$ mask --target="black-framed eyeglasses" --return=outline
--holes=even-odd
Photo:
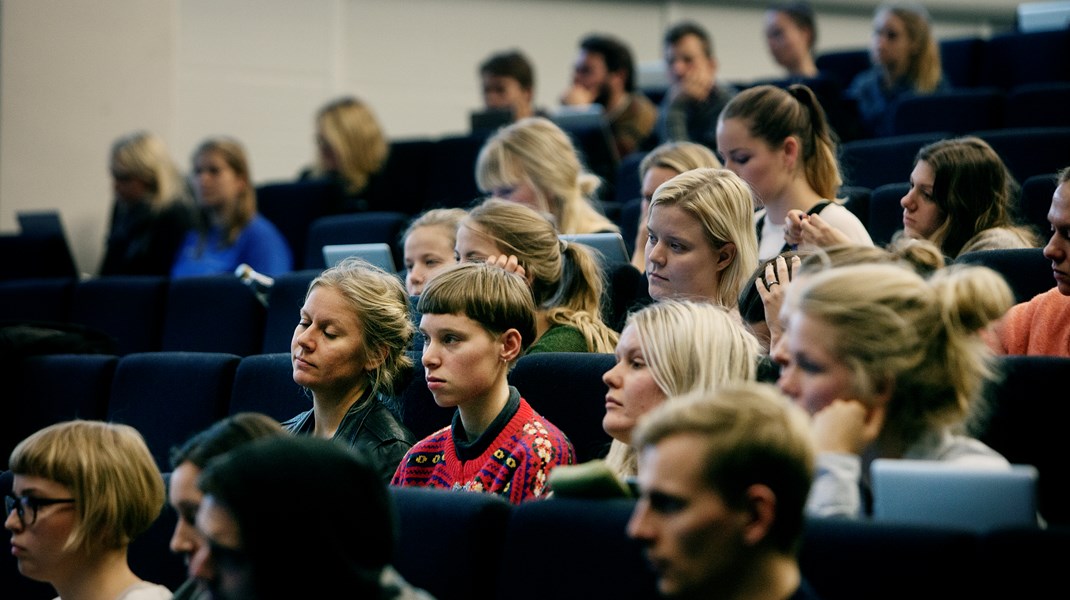
[[[61,504],[76,503],[75,499],[57,499],[43,498],[32,496],[24,496],[20,497],[8,492],[4,498],[5,514],[10,515],[11,511],[15,510],[21,524],[22,528],[30,527],[36,522],[39,508],[46,506]],[[26,517],[28,510],[30,514],[30,519]]]

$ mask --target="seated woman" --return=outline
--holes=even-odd
[[[104,258],[100,268],[100,275],[168,275],[179,248],[193,224],[193,209],[186,193],[185,185],[162,140],[155,134],[143,130],[118,138],[111,147],[110,168],[115,196]]]
[[[32,579],[51,583],[61,598],[99,598],[107,600],[167,600],[173,596],[167,588],[141,580],[128,566],[127,555],[129,544],[155,521],[164,503],[164,482],[143,437],[130,426],[92,421],[70,421],[49,426],[24,439],[13,451],[9,462],[14,478],[13,492],[5,497],[5,528],[11,532],[11,550],[17,559],[20,573]]]
[[[748,274],[757,266],[757,241],[753,224],[753,201],[750,187],[729,170],[704,168],[685,172],[658,186],[651,203],[647,223],[648,235],[645,252],[649,294],[655,300],[673,298],[709,301],[733,310]]]
[[[476,177],[480,190],[493,196],[524,204],[551,217],[558,231],[563,234],[575,234],[618,231],[618,227],[594,207],[592,198],[600,183],[596,175],[584,172],[575,148],[567,134],[551,121],[541,117],[531,117],[519,121],[500,130],[487,140],[477,158]]]
[[[171,278],[233,273],[239,265],[246,264],[257,272],[271,276],[291,271],[293,262],[291,251],[284,237],[272,223],[257,213],[255,191],[244,149],[236,140],[225,138],[211,138],[202,143],[193,153],[194,189],[201,210],[198,228],[187,235],[171,269]]]
[[[367,104],[354,97],[342,97],[323,106],[316,115],[316,133],[317,155],[315,165],[300,174],[300,180],[325,180],[337,186],[341,200],[338,206],[333,207],[333,212],[354,212],[370,209],[366,194],[376,175],[385,165],[389,152],[389,144],[375,115]]]
[[[706,303],[668,300],[650,305],[630,314],[616,350],[617,364],[602,376],[609,389],[603,427],[613,440],[605,462],[621,478],[635,477],[637,467],[636,452],[631,443],[633,430],[641,417],[667,399],[696,391],[711,392],[729,382],[751,381],[755,380],[759,349],[757,340],[723,308]]]
[[[873,245],[869,233],[859,219],[837,201],[835,195],[842,182],[833,137],[823,109],[811,89],[803,85],[792,85],[787,90],[771,85],[763,85],[745,90],[731,100],[721,114],[717,129],[718,151],[727,167],[753,187],[760,209],[754,216],[759,242],[758,259],[765,260],[798,246],[801,241],[796,234],[796,224],[817,213],[854,244]],[[802,249],[814,249],[808,244],[803,244]]]
[[[488,199],[471,210],[458,229],[456,251],[461,262],[489,262],[521,275],[529,282],[536,305],[537,336],[525,353],[552,352],[612,352],[619,336],[603,320],[601,311],[602,281],[599,266],[591,252],[583,245],[562,241],[548,220],[527,206],[498,199]]]
[[[463,209],[457,208],[440,208],[428,210],[416,217],[401,236],[405,274],[406,289],[410,296],[418,296],[430,278],[444,268],[457,262],[455,250],[457,230],[461,221],[468,213]]]
[[[807,505],[811,515],[858,517],[864,513],[862,497],[871,461],[876,458],[940,460],[1001,467],[1009,465],[1006,459],[979,441],[956,432],[978,410],[985,384],[994,378],[991,352],[978,334],[1011,306],[1014,297],[1001,276],[985,267],[945,267],[926,280],[908,267],[886,264],[867,264],[831,268],[793,281],[786,294],[782,316],[786,326],[783,342],[774,347],[774,357],[782,366],[779,389],[812,414],[818,457],[818,474]]]
[[[813,53],[816,42],[817,34],[814,12],[808,2],[794,0],[775,4],[765,12],[765,35],[770,54],[776,63],[787,71],[787,76],[796,81],[819,76]]]
[[[870,51],[872,67],[856,76],[844,94],[856,103],[858,115],[864,132],[871,136],[885,136],[894,134],[895,103],[906,96],[944,91],[950,87],[943,77],[939,47],[931,31],[929,14],[921,4],[901,2],[881,4],[874,13],[873,33]]]
[[[645,261],[644,250],[648,235],[646,225],[650,202],[657,187],[680,173],[697,168],[721,168],[721,164],[711,150],[698,143],[682,141],[661,144],[645,155],[639,166],[639,173],[641,185],[641,205],[639,221],[632,260],[632,264],[641,272],[645,269]]]
[[[406,353],[415,329],[410,319],[409,299],[398,278],[358,258],[348,258],[311,281],[291,343],[291,356],[294,381],[311,392],[313,407],[282,424],[291,433],[338,440],[368,453],[375,463],[384,482],[389,482],[402,457],[416,440],[399,419],[389,399],[401,374],[413,364]]]

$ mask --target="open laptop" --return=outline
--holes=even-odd
[[[616,232],[607,232],[605,233],[575,234],[563,234],[558,236],[570,243],[575,242],[589,246],[601,254],[603,264],[629,263],[630,259],[622,236]]]
[[[323,253],[325,264],[329,267],[335,266],[347,257],[359,257],[381,268],[389,273],[398,273],[395,265],[391,248],[387,243],[364,243],[362,244],[349,244],[327,245],[323,246]]]
[[[939,461],[891,459],[875,459],[870,470],[873,497],[873,517],[875,521],[934,526],[948,526],[977,531],[1006,527],[1038,527],[1037,498],[1037,469],[1030,465],[1013,465],[1009,468],[989,467]]]

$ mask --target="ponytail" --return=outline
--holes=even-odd
[[[601,300],[603,285],[599,264],[588,249],[580,244],[562,241],[562,268],[558,284],[552,295],[546,298],[537,297],[538,309],[547,311],[547,319],[554,324],[572,326],[579,330],[584,337],[590,352],[610,353],[614,351],[620,335],[604,323],[601,314]]]
[[[836,157],[836,140],[834,134],[829,126],[825,112],[813,91],[807,86],[800,84],[789,85],[788,91],[809,115],[809,131],[800,133],[800,135],[808,133],[808,138],[802,142],[807,147],[804,153],[804,167],[807,180],[811,186],[822,198],[833,199],[843,182]]]

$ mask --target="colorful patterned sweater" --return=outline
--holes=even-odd
[[[544,497],[549,493],[548,478],[550,471],[557,465],[574,463],[574,450],[568,439],[558,428],[536,413],[514,388],[510,387],[510,397],[506,406],[485,432],[472,442],[468,442],[458,413],[454,415],[453,423],[419,442],[405,455],[390,485],[437,488],[500,494],[515,505],[532,498]]]

